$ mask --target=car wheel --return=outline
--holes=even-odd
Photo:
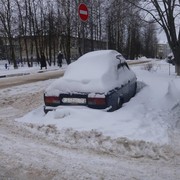
[[[135,96],[137,89],[137,82],[136,82],[134,87],[133,98]]]
[[[117,105],[117,109],[121,108],[123,103],[123,99],[121,95],[119,98],[118,96]]]
[[[44,105],[44,113],[47,114],[49,112],[45,107]]]

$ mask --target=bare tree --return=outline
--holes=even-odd
[[[119,1],[115,0],[110,2],[109,7],[107,7],[107,22],[106,22],[108,41],[108,48],[115,49],[122,52],[122,50],[124,49],[125,35],[124,37],[125,27],[125,16],[124,12],[125,8],[125,4],[124,4],[123,0]]]
[[[124,13],[125,18],[125,22],[124,22],[126,26],[127,32],[127,37],[126,50],[126,54],[128,59],[133,59],[137,58],[140,53],[140,45],[141,47],[143,43],[142,39],[142,35],[141,32],[143,27],[141,26],[142,22],[140,17],[140,13],[138,9],[133,7],[130,3],[126,2],[126,6],[125,7],[126,13]],[[134,1],[137,3],[138,5],[138,1]]]
[[[130,2],[135,6],[143,10],[152,16],[154,20],[155,21],[161,26],[165,33],[170,47],[173,53],[175,58],[176,70],[177,75],[180,75],[180,24],[177,23],[179,23],[180,9],[180,1],[178,0],[152,0],[142,1],[142,2],[141,6],[137,6],[132,0],[127,0]]]
[[[57,31],[59,31],[60,41],[60,49],[63,50],[67,64],[70,64],[71,62],[71,37],[73,36],[73,32],[75,28],[73,26],[75,20],[76,14],[75,15],[76,6],[76,2],[72,0],[65,0],[63,1],[57,0],[58,8],[59,8],[58,13],[58,20],[57,18],[58,27],[61,28]]]
[[[29,59],[29,51],[28,47],[27,36],[29,35],[28,32],[28,27],[29,15],[29,11],[28,4],[27,0],[24,0],[23,4],[21,0],[21,3],[19,0],[15,0],[15,2],[17,6],[18,10],[19,28],[19,34],[20,38],[22,38],[24,42],[25,49],[26,55],[26,60],[29,68],[31,65]]]
[[[146,57],[151,58],[155,58],[157,54],[157,50],[156,52],[158,42],[157,37],[157,33],[156,24],[152,21],[148,21],[150,22],[144,22],[143,37],[144,42],[143,45],[144,45],[143,48],[143,52]]]
[[[10,53],[10,58],[13,63],[14,67],[14,68],[18,68],[17,63],[15,57],[15,53],[13,41],[13,37],[14,33],[13,30],[15,29],[13,29],[15,25],[14,23],[15,19],[13,15],[13,9],[14,9],[13,7],[14,5],[12,1],[10,0],[0,0],[0,21],[3,26],[5,37],[7,37]]]
[[[142,22],[140,16],[140,14],[139,9],[133,7],[129,2],[123,0],[117,1],[119,0],[112,0],[114,1],[110,1],[110,4],[107,10],[108,17],[107,18],[107,24],[108,48],[115,49],[119,51],[124,54],[127,58],[132,59],[136,58],[141,52],[142,54],[141,47],[143,42],[142,39],[142,32],[141,34],[142,25],[141,27]],[[137,5],[139,1],[135,0],[134,1]]]

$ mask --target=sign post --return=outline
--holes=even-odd
[[[88,20],[89,16],[88,8],[87,8],[86,4],[82,3],[81,3],[78,8],[78,13],[81,20],[81,21],[86,22]]]

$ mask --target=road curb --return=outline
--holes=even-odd
[[[33,73],[17,73],[15,74],[10,74],[4,75],[0,75],[0,78],[4,78],[11,77],[20,76],[29,75]],[[43,73],[52,71],[59,70],[58,67],[57,69],[49,70],[40,70],[35,73]]]
[[[12,74],[6,75],[1,75],[0,78],[12,77],[16,76],[20,76],[29,75],[31,73],[20,73],[16,74]]]
[[[5,78],[7,76],[5,75],[1,75],[0,78]]]

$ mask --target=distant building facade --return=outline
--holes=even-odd
[[[171,51],[170,47],[169,47],[168,43],[160,43],[158,44],[157,45],[157,55],[156,56],[161,59],[162,59],[166,58]]]
[[[35,60],[37,56],[37,51],[35,47],[35,41],[34,39],[36,38],[36,41],[39,43],[38,48],[40,54],[41,50],[45,51],[45,49],[48,54],[49,52],[49,42],[47,37],[45,36],[41,37],[32,37],[28,36],[22,37],[24,36],[20,37],[14,37],[13,40],[13,44],[15,53],[15,57],[17,60],[20,59],[26,60],[27,56],[27,51],[28,53],[29,59],[32,58]],[[93,46],[93,50],[107,49],[106,48],[106,42],[104,41],[99,41],[93,40],[93,42],[89,39],[81,39],[73,37],[71,37],[71,44],[70,49],[71,55],[71,59],[78,58],[80,54],[80,45],[81,47],[81,51],[86,53],[87,52],[91,51]],[[10,60],[10,48],[7,37],[0,37],[0,59],[6,59]],[[52,57],[54,52],[57,53],[61,50],[63,51],[62,45],[65,40],[65,37],[59,37],[59,39],[56,38],[52,39],[55,45],[54,47],[51,47],[52,51]],[[26,46],[25,43],[25,37],[26,39]]]

